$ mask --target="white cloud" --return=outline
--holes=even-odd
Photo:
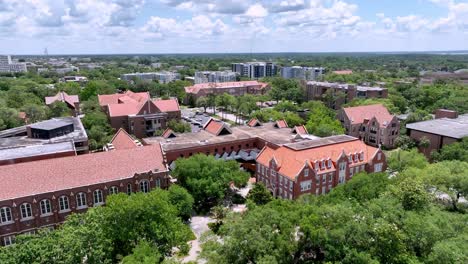
[[[265,17],[268,15],[268,11],[260,4],[255,4],[248,8],[248,9],[245,13],[246,16],[251,17],[258,18]]]

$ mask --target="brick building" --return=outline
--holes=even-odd
[[[152,100],[148,92],[136,93],[127,90],[125,93],[120,94],[102,95],[98,95],[99,103],[108,117],[111,125],[116,131],[120,128],[124,129],[129,133],[141,138],[153,135],[156,130],[165,129],[168,121],[172,119],[179,120],[181,116],[179,105],[177,99],[170,99],[166,100],[158,99]]]
[[[66,104],[68,108],[72,111],[73,115],[76,116],[80,113],[80,101],[78,95],[69,95],[65,92],[62,91],[51,97],[45,97],[45,101],[46,105],[50,106],[56,102],[62,102]]]
[[[264,94],[268,92],[271,87],[266,83],[255,81],[241,81],[239,82],[210,83],[204,83],[196,84],[192,86],[185,87],[185,91],[187,95],[185,104],[189,104],[191,101],[195,102],[199,98],[203,96],[214,95],[220,95],[226,93],[235,96],[240,96],[246,94],[252,94],[257,95]]]
[[[438,110],[436,113],[436,118],[437,119],[407,124],[406,126],[408,135],[417,142],[421,142],[423,138],[429,140],[429,145],[425,147],[423,146],[419,146],[419,151],[429,158],[432,151],[438,151],[445,145],[459,141],[465,137],[468,137],[468,114],[458,116],[450,111],[442,110]],[[444,116],[450,116],[454,118],[442,117]]]
[[[343,108],[338,111],[338,117],[345,129],[347,135],[359,138],[367,144],[374,146],[378,146],[381,145],[387,148],[395,148],[395,141],[399,134],[400,122],[396,116],[390,114],[386,107],[380,104],[375,105],[371,105],[352,107]]]
[[[385,170],[387,165],[384,153],[379,149],[367,145],[358,139],[347,135],[342,135],[287,144],[277,148],[268,145],[260,152],[256,160],[256,177],[258,182],[263,182],[275,197],[281,197],[287,199],[295,199],[304,194],[314,194],[316,195],[328,193],[331,189],[340,184],[347,182],[356,174],[362,171],[371,172],[380,172]]]
[[[319,100],[323,101],[330,107],[336,110],[340,108],[340,106],[349,102],[356,98],[358,99],[379,98],[388,98],[388,91],[386,88],[376,87],[360,86],[348,84],[344,84],[324,82],[309,81],[305,85],[305,93],[307,101],[314,100]]]
[[[89,153],[88,140],[86,132],[79,117],[64,117],[62,118],[56,118],[6,130],[0,131],[0,166],[4,165],[45,159],[84,154]]]
[[[16,235],[34,232],[39,228],[53,228],[64,221],[69,214],[84,212],[89,208],[105,204],[107,196],[119,192],[130,193],[139,191],[147,192],[156,187],[165,188],[169,186],[170,180],[167,169],[163,162],[163,156],[159,145],[152,146],[142,146],[84,155],[43,160],[17,164],[2,166],[0,176],[2,183],[0,187],[0,245],[9,245],[13,243]]]

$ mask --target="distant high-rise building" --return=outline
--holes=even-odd
[[[19,72],[27,72],[27,68],[25,63],[13,63],[10,55],[0,55],[0,72],[6,73]]]
[[[131,81],[134,79],[145,80],[149,81],[156,80],[160,82],[165,84],[176,80],[180,80],[180,75],[181,74],[173,72],[163,71],[162,72],[158,72],[138,73],[133,73],[120,75],[122,80]]]
[[[235,82],[237,78],[238,73],[230,71],[204,71],[202,72],[195,72],[194,80],[195,84],[212,82],[216,83],[229,82]]]
[[[311,80],[316,80],[323,74],[324,70],[324,68],[320,67],[309,67],[293,66],[291,67],[283,67],[281,70],[281,76],[286,79],[290,79]]]
[[[259,79],[259,78],[275,76],[277,73],[277,67],[274,63],[268,62],[269,63],[261,62],[250,62],[248,63],[232,63],[232,71],[235,72],[239,73],[241,76],[246,77],[253,79]]]

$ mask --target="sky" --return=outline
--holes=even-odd
[[[468,0],[255,0],[43,0],[0,0],[0,54],[43,54],[45,47],[50,54],[185,53],[293,52],[333,52],[422,51],[468,50]]]

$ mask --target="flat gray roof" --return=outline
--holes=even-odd
[[[356,138],[351,136],[345,135],[336,135],[338,136],[333,136],[311,140],[298,142],[287,144],[285,146],[291,149],[296,150],[301,150],[319,147],[322,146],[340,143],[356,140]]]
[[[51,130],[62,127],[70,125],[74,123],[74,120],[72,119],[51,119],[49,120],[48,120],[32,124],[33,125],[30,125],[31,128],[45,130]]]
[[[468,114],[460,115],[457,119],[444,118],[407,124],[406,128],[444,136],[459,139],[463,138],[468,136]]]
[[[71,151],[75,151],[74,145],[72,141],[67,141],[65,142],[51,143],[45,144],[41,144],[22,146],[18,146],[6,148],[0,148],[0,160],[9,160],[19,158],[27,157],[40,156],[49,154],[67,152]]]

